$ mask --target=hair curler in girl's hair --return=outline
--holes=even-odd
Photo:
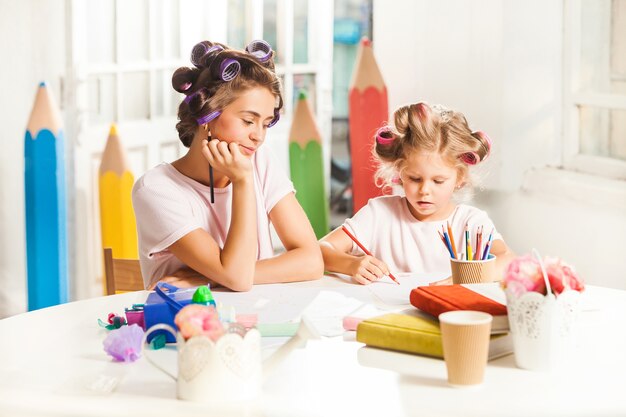
[[[268,42],[261,40],[254,40],[246,46],[245,51],[252,55],[256,57],[256,59],[262,63],[268,61],[272,56],[272,49]]]
[[[384,126],[380,128],[379,128],[376,133],[376,142],[381,145],[383,146],[387,146],[391,144],[392,144],[395,139],[395,136],[389,127],[390,126]]]
[[[481,161],[480,157],[477,153],[473,152],[467,152],[460,155],[459,158],[461,161],[469,165],[476,165],[477,163]]]
[[[192,99],[201,92],[206,89],[203,87],[196,91],[186,96],[184,100],[183,101],[188,104],[189,104]]]
[[[220,65],[220,76],[223,81],[227,82],[233,80],[239,73],[241,69],[241,64],[237,60],[229,58],[222,61]]]
[[[419,119],[423,122],[423,121],[427,120],[430,112],[430,108],[426,103],[420,102],[415,105],[415,110]]]
[[[198,125],[203,125],[208,123],[216,118],[221,114],[221,110],[217,110],[212,112],[211,112],[204,116],[200,118],[196,119]]]
[[[202,65],[201,60],[207,53],[209,48],[207,48],[206,44],[203,42],[201,42],[196,44],[193,48],[191,53],[190,60],[196,67],[201,67]]]
[[[273,126],[278,122],[280,118],[280,114],[278,110],[276,109],[274,109],[274,117],[270,122],[267,127],[269,128]]]
[[[190,82],[188,82],[181,85],[180,88],[183,91],[187,91],[192,85],[192,83]]]
[[[473,133],[472,131],[472,136],[479,138],[481,143],[486,149],[486,153],[484,159],[483,157],[483,161],[487,159],[489,156],[491,151],[492,143],[492,142],[488,135],[482,131],[474,131]]]

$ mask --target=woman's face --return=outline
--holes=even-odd
[[[223,109],[219,117],[208,124],[212,138],[227,142],[234,142],[238,144],[242,154],[246,156],[252,156],[256,150],[264,141],[268,125],[274,117],[274,111],[276,98],[268,89],[261,87],[256,87],[242,93],[237,99]]]
[[[401,175],[402,184],[409,206],[409,210],[415,218],[421,221],[428,221],[443,220],[449,216],[453,205],[451,198],[460,181],[456,168],[444,160],[439,153],[421,152],[417,151],[410,154],[406,161],[406,166]]]

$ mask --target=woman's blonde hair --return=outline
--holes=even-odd
[[[489,155],[491,148],[491,142],[488,136],[480,131],[471,131],[464,115],[439,105],[430,106],[421,102],[400,107],[394,112],[392,124],[380,128],[376,134],[373,155],[380,162],[376,174],[376,185],[386,188],[399,181],[399,176],[406,167],[408,157],[415,151],[438,153],[446,161],[457,169],[458,177],[466,186],[470,183],[469,172],[469,167],[485,160]]]

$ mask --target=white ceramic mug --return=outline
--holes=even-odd
[[[195,336],[187,340],[171,326],[164,324],[158,324],[149,328],[145,333],[143,342],[144,350],[144,355],[150,363],[174,379],[177,386],[177,398],[185,400],[207,403],[237,401],[253,399],[259,394],[262,380],[262,368],[260,348],[260,333],[255,329],[249,329],[243,337],[235,333],[227,333],[214,342],[205,336]],[[165,330],[175,335],[177,340],[178,370],[178,376],[174,375],[158,364],[145,349],[147,339],[150,334],[158,330]]]

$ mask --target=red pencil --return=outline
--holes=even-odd
[[[357,238],[349,232],[345,226],[342,226],[342,228],[343,232],[347,234],[354,243],[366,254],[370,256],[374,256],[357,240]],[[399,286],[400,284],[396,278],[390,273],[389,272],[389,277],[395,282],[396,282]]]

